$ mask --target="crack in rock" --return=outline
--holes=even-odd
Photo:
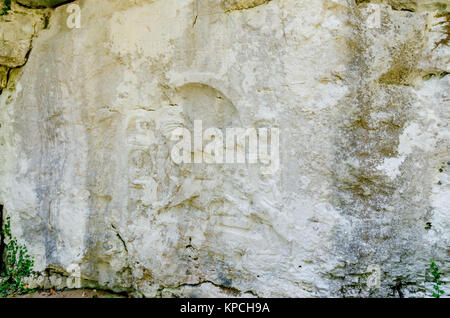
[[[128,254],[128,250],[125,242],[121,236],[119,232],[114,225],[111,224],[112,229],[113,229],[116,234],[118,238],[122,243],[123,246],[126,253]]]
[[[209,280],[205,280],[197,283],[185,283],[174,287],[170,286],[161,286],[158,290],[158,296],[162,296],[165,291],[172,291],[179,290],[186,287],[194,288],[198,288],[204,285],[210,284],[211,285],[222,290],[226,293],[236,297],[241,297],[247,294],[249,294],[257,298],[261,298],[256,292],[251,290],[247,291],[241,291],[234,287],[222,285]]]

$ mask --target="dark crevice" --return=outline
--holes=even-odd
[[[427,75],[423,76],[423,80],[429,80],[433,78],[443,78],[449,74],[449,72],[445,71],[441,71],[443,72],[438,72],[426,74]]]
[[[11,72],[11,68],[8,68],[6,79],[6,84],[5,88],[6,88],[10,79]]]
[[[20,3],[16,1],[16,5],[18,5],[25,8],[30,9],[46,9],[51,8],[53,9],[58,7],[61,6],[68,4],[72,2],[74,2],[77,0],[68,0],[50,7],[44,6],[31,6]]]
[[[66,5],[70,3],[77,1],[75,0],[69,0],[65,1],[54,6],[50,8],[53,8],[51,9],[57,8],[61,6]]]
[[[48,29],[50,22],[50,16],[49,14],[45,14],[44,17],[44,25],[43,29],[45,30]]]
[[[166,289],[178,289],[184,287],[198,287],[204,284],[208,283],[214,286],[232,294],[236,296],[244,294],[250,294],[254,296],[255,297],[260,298],[256,292],[249,290],[250,291],[245,291],[243,292],[238,289],[234,287],[222,285],[209,280],[205,280],[197,283],[187,283],[179,285],[175,287],[169,286],[161,286],[158,291],[160,293]]]
[[[412,12],[416,12],[415,10],[406,8],[397,8],[393,6],[391,6],[392,9],[396,11],[401,11]]]
[[[247,293],[252,295],[257,298],[262,298],[255,292],[250,290],[243,293],[246,294]]]
[[[397,293],[399,298],[404,298],[404,293],[403,295],[402,286],[403,288],[402,282],[397,282],[397,284],[393,286],[392,285],[393,294],[394,298],[396,293]]]
[[[111,224],[111,226],[115,232],[120,241],[121,241],[126,252],[128,255],[128,250],[125,242],[114,225]]]

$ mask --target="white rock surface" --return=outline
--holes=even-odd
[[[321,297],[326,296],[429,296],[428,261],[431,257],[439,263],[448,294],[450,244],[448,91],[449,49],[445,42],[445,17],[438,18],[434,1],[405,12],[391,2],[357,4],[352,0],[273,0],[269,1],[169,0],[87,0],[73,2],[81,6],[81,28],[68,28],[67,4],[52,10],[49,26],[37,33],[25,33],[13,22],[0,21],[1,34],[18,39],[8,52],[25,51],[21,38],[32,40],[33,47],[25,66],[20,68],[24,54],[1,54],[0,64],[11,68],[7,87],[0,96],[0,201],[12,218],[13,232],[35,255],[37,275],[29,284],[63,288],[74,267],[79,267],[83,285],[128,292],[148,297],[199,296]],[[280,169],[273,175],[263,175],[258,166],[194,164],[175,164],[170,157],[172,131],[179,127],[190,127],[195,119],[217,127],[276,127],[280,129]],[[369,265],[380,266],[381,286],[372,288],[367,285]],[[380,24],[374,26],[368,16],[380,12]]]

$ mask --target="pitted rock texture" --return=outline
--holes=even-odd
[[[32,48],[28,55],[16,54],[22,46],[10,40],[0,63],[9,69],[6,87],[0,95],[0,202],[11,219],[13,232],[35,257],[37,274],[29,282],[29,286],[68,287],[79,267],[82,286],[130,292],[144,297],[184,297],[188,296],[263,297],[422,297],[430,295],[429,258],[440,264],[445,291],[449,294],[450,220],[450,173],[448,97],[449,48],[443,39],[447,38],[447,7],[440,1],[380,1],[328,0],[323,1],[273,0],[269,1],[175,0],[74,1],[81,6],[81,28],[68,28],[66,4],[52,10],[48,27],[24,33],[19,24],[0,18],[0,31],[7,37],[18,34],[28,41],[19,52]],[[263,175],[258,165],[176,164],[171,160],[171,133],[178,127],[192,128],[193,121],[202,119],[206,127],[275,127],[280,129],[280,169],[273,175]],[[367,284],[372,266],[380,268],[380,286]],[[379,11],[379,25],[371,18]]]

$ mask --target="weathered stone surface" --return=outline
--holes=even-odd
[[[83,0],[81,29],[68,29],[66,5],[53,10],[48,29],[39,33],[25,67],[11,70],[7,87],[0,96],[0,201],[12,219],[13,232],[34,253],[38,275],[30,281],[31,286],[64,287],[73,271],[79,265],[82,285],[132,292],[149,297],[192,296],[298,296],[429,296],[428,260],[433,257],[440,265],[443,279],[449,282],[450,177],[448,98],[449,47],[439,42],[445,37],[445,18],[437,17],[436,9],[413,12],[394,9],[387,4],[371,4],[340,0],[314,1],[274,0],[255,6],[258,1]],[[170,159],[171,133],[178,127],[191,127],[193,120],[202,120],[210,127],[277,127],[281,129],[280,168],[274,175],[263,175],[258,166],[191,164],[176,164]],[[367,284],[368,268],[380,267],[381,285],[374,288]],[[379,8],[380,25],[373,24],[369,17]]]
[[[27,55],[31,47],[32,38],[45,26],[45,12],[41,10],[27,10],[13,5],[13,10],[9,11],[7,15],[0,16],[0,65],[11,67],[17,67],[25,64]]]

